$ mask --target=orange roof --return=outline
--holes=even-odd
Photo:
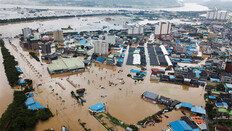
[[[206,124],[204,120],[202,120],[202,118],[198,116],[194,116],[196,117],[191,117],[192,120],[199,125],[202,124]]]

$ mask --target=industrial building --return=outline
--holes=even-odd
[[[154,34],[157,36],[164,35],[168,35],[170,33],[171,29],[171,23],[169,22],[160,22],[156,25],[155,26],[155,30]]]
[[[63,31],[59,30],[53,32],[54,41],[61,42],[59,41],[63,41]]]
[[[67,72],[71,72],[80,71],[84,70],[85,66],[83,62],[78,58],[71,58],[67,59],[60,59],[52,61],[52,63],[50,64],[48,64],[48,72],[53,75],[54,74]]]

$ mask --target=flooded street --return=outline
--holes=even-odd
[[[82,73],[74,73],[70,75],[59,75],[51,77],[47,70],[47,66],[45,63],[41,63],[30,57],[28,52],[22,50],[19,44],[19,39],[11,39],[12,44],[16,46],[16,49],[5,40],[6,46],[15,57],[26,77],[32,79],[35,90],[35,97],[36,102],[40,102],[42,106],[46,106],[49,107],[54,115],[54,117],[45,122],[39,122],[36,127],[36,131],[39,131],[52,128],[58,131],[64,125],[72,130],[84,130],[79,124],[78,121],[80,118],[82,122],[86,122],[86,127],[94,130],[101,131],[106,130],[88,111],[89,106],[101,102],[106,103],[106,109],[111,115],[128,124],[134,124],[148,116],[154,114],[165,107],[150,103],[141,99],[141,94],[146,91],[148,91],[184,102],[188,102],[194,105],[201,106],[205,105],[203,97],[203,87],[196,88],[185,86],[154,81],[150,81],[150,70],[152,67],[148,65],[147,70],[148,74],[143,81],[136,82],[126,75],[130,73],[130,69],[140,69],[135,66],[126,66],[127,54],[122,67],[114,67],[102,64],[93,64],[89,69]],[[80,25],[83,23],[81,19],[74,18],[70,19],[61,19],[43,22],[39,22],[11,24],[0,26],[0,33],[2,33],[4,37],[12,37],[20,33],[22,28],[25,27],[39,28],[39,24],[43,24],[44,29],[48,27],[49,30],[54,30],[63,27],[68,27],[68,25],[75,26],[76,29],[83,27],[83,30],[89,28],[89,26]],[[1,79],[0,94],[0,100],[1,108],[0,113],[4,112],[7,106],[12,100],[12,91],[6,80],[5,75],[1,75]],[[167,113],[169,118],[164,120],[163,122],[154,126],[142,129],[140,130],[156,130],[167,129],[166,125],[170,122],[179,119],[183,114],[179,111],[174,111]],[[71,91],[75,91],[79,88],[86,88],[86,93],[84,97],[86,101],[83,106],[79,105],[75,99],[71,97]],[[87,21],[91,22],[102,20],[105,17],[89,17]],[[79,86],[76,88],[73,86],[66,80],[68,78]],[[3,73],[2,57],[0,55],[0,69]],[[117,83],[117,86],[109,86],[109,81],[112,82]],[[115,21],[121,21],[122,17],[114,17]],[[66,88],[64,91],[57,83],[58,82]],[[121,84],[119,78],[125,80],[125,84]],[[90,28],[91,29],[100,28],[102,25]],[[107,23],[110,27],[115,23]],[[104,99],[100,95],[108,95]],[[99,88],[100,85],[106,87],[103,89]],[[122,28],[121,24],[116,28]],[[119,70],[123,70],[123,72],[118,73]],[[42,84],[42,86],[37,86],[38,84]]]
[[[0,51],[0,73],[1,71],[0,80],[0,105],[1,103],[0,110],[0,115],[2,115],[7,108],[10,103],[12,102],[13,98],[13,91],[10,86],[7,80],[5,73],[4,67],[2,63],[3,63],[2,53]]]

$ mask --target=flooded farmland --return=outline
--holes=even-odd
[[[29,52],[23,51],[19,44],[19,39],[11,39],[12,44],[16,46],[15,48],[6,41],[6,46],[15,57],[19,64],[19,66],[25,74],[26,78],[32,78],[35,89],[35,97],[36,102],[40,102],[42,106],[46,106],[50,108],[54,115],[54,117],[45,122],[39,122],[35,129],[39,131],[52,128],[52,129],[59,130],[64,125],[72,130],[82,130],[82,127],[78,123],[78,119],[87,123],[85,127],[95,130],[106,130],[89,112],[88,107],[101,101],[106,104],[106,109],[111,115],[128,124],[134,124],[148,116],[154,114],[165,107],[150,103],[141,99],[141,94],[146,91],[150,91],[155,93],[161,95],[184,102],[188,102],[194,105],[203,106],[205,105],[203,98],[203,87],[196,88],[173,84],[150,81],[150,71],[152,67],[148,65],[147,70],[148,74],[143,81],[136,82],[126,75],[130,73],[130,69],[140,69],[135,66],[130,66],[126,65],[127,53],[122,67],[114,67],[101,64],[94,64],[84,72],[81,73],[65,74],[54,76],[50,76],[48,72],[46,63],[37,62],[37,61],[30,57]],[[2,33],[4,37],[13,37],[21,32],[22,27],[26,27],[39,28],[39,24],[43,24],[43,28],[50,27],[49,29],[52,30],[58,29],[62,27],[75,26],[77,30],[82,27],[84,30],[90,27],[88,26],[81,25],[82,21],[79,23],[75,22],[76,18],[71,18],[73,19],[56,20],[38,23],[39,22],[11,24],[0,26],[0,33]],[[7,106],[12,100],[12,91],[6,80],[5,75],[1,75],[1,79],[0,92],[0,102],[1,104],[0,113],[4,112]],[[170,118],[164,119],[163,123],[142,129],[141,130],[155,130],[167,129],[166,125],[170,122],[179,119],[183,114],[179,111],[174,111],[167,113]],[[76,99],[72,98],[70,92],[79,88],[86,88],[86,93],[84,97],[86,102],[83,107],[77,103]],[[86,19],[91,22],[102,20],[104,17],[91,17]],[[75,89],[66,79],[68,78],[76,84],[78,85]],[[115,86],[109,86],[109,81],[118,84]],[[122,17],[114,17],[115,21],[120,21]],[[123,78],[126,84],[121,84],[119,80]],[[66,88],[64,90],[57,84],[58,82]],[[108,26],[114,27],[114,23],[107,23]],[[97,29],[101,27],[101,25],[95,27],[91,27],[91,29]],[[2,64],[0,64],[1,73],[3,71]],[[122,28],[123,25],[121,24],[116,28]],[[105,89],[98,88],[103,85]],[[0,62],[2,63],[2,57],[0,57]],[[107,96],[105,98],[101,97],[103,95]],[[122,69],[122,73],[118,71]],[[43,84],[40,86],[37,84]]]

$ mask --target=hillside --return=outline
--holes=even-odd
[[[178,0],[40,0],[40,3],[48,5],[60,5],[73,6],[77,6],[94,7],[118,7],[135,8],[154,8],[169,7],[173,7],[180,6],[180,4],[176,1]],[[39,0],[35,0],[37,1]]]

